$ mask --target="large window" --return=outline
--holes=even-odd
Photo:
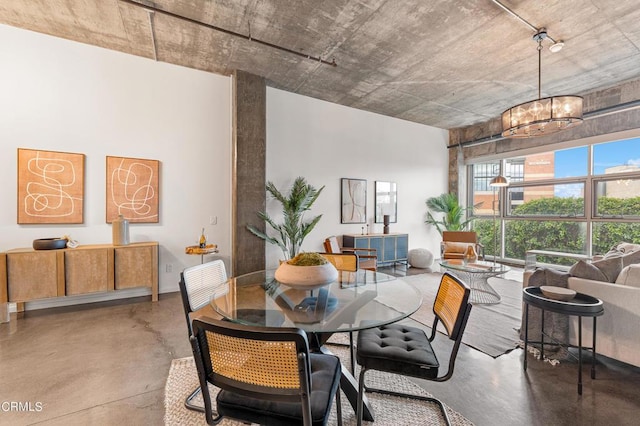
[[[526,250],[538,249],[591,255],[603,253],[618,242],[625,241],[640,243],[640,138],[635,138],[517,157],[470,165],[469,174],[471,180],[469,202],[477,206],[474,213],[478,219],[474,225],[483,244],[491,249],[487,253],[514,260],[524,260]],[[498,190],[490,187],[487,182],[500,173],[510,180],[509,186]],[[570,264],[572,260],[566,259],[556,263]]]

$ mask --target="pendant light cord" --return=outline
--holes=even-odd
[[[541,99],[541,60],[542,42],[542,38],[538,38],[538,49],[537,47],[538,53],[538,70],[539,68],[538,77],[538,99]]]

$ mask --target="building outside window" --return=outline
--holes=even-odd
[[[469,165],[470,189],[468,202],[476,206],[474,228],[477,232],[488,257],[496,256],[514,261],[523,261],[527,250],[535,249],[589,255],[606,253],[613,245],[623,241],[640,243],[640,137],[584,146]],[[509,187],[495,191],[487,183],[501,172],[509,179]],[[549,259],[542,262],[570,265],[575,261],[569,258]],[[498,245],[494,247],[494,233],[498,234]],[[493,222],[494,206],[497,222]],[[502,200],[499,208],[496,199]]]

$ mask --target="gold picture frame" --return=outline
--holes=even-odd
[[[17,224],[83,224],[84,184],[84,172],[85,154],[18,148],[17,159],[18,166],[17,187],[18,200],[17,213]]]
[[[106,156],[106,222],[110,223],[120,215],[132,223],[159,223],[159,180],[160,162],[156,160],[108,156]]]

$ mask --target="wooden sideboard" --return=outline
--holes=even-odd
[[[90,293],[115,291],[135,287],[150,287],[152,294],[152,301],[158,301],[158,242],[144,242],[128,244],[124,246],[102,245],[85,245],[70,249],[49,250],[15,249],[0,253],[0,302],[17,302],[18,311],[24,311],[24,302],[40,299],[78,295]]]
[[[364,235],[350,234],[343,235],[342,247],[357,248],[376,248],[378,257],[377,262],[378,266],[388,265],[398,263],[406,263],[408,258],[408,234],[394,233],[388,234],[368,234]]]

